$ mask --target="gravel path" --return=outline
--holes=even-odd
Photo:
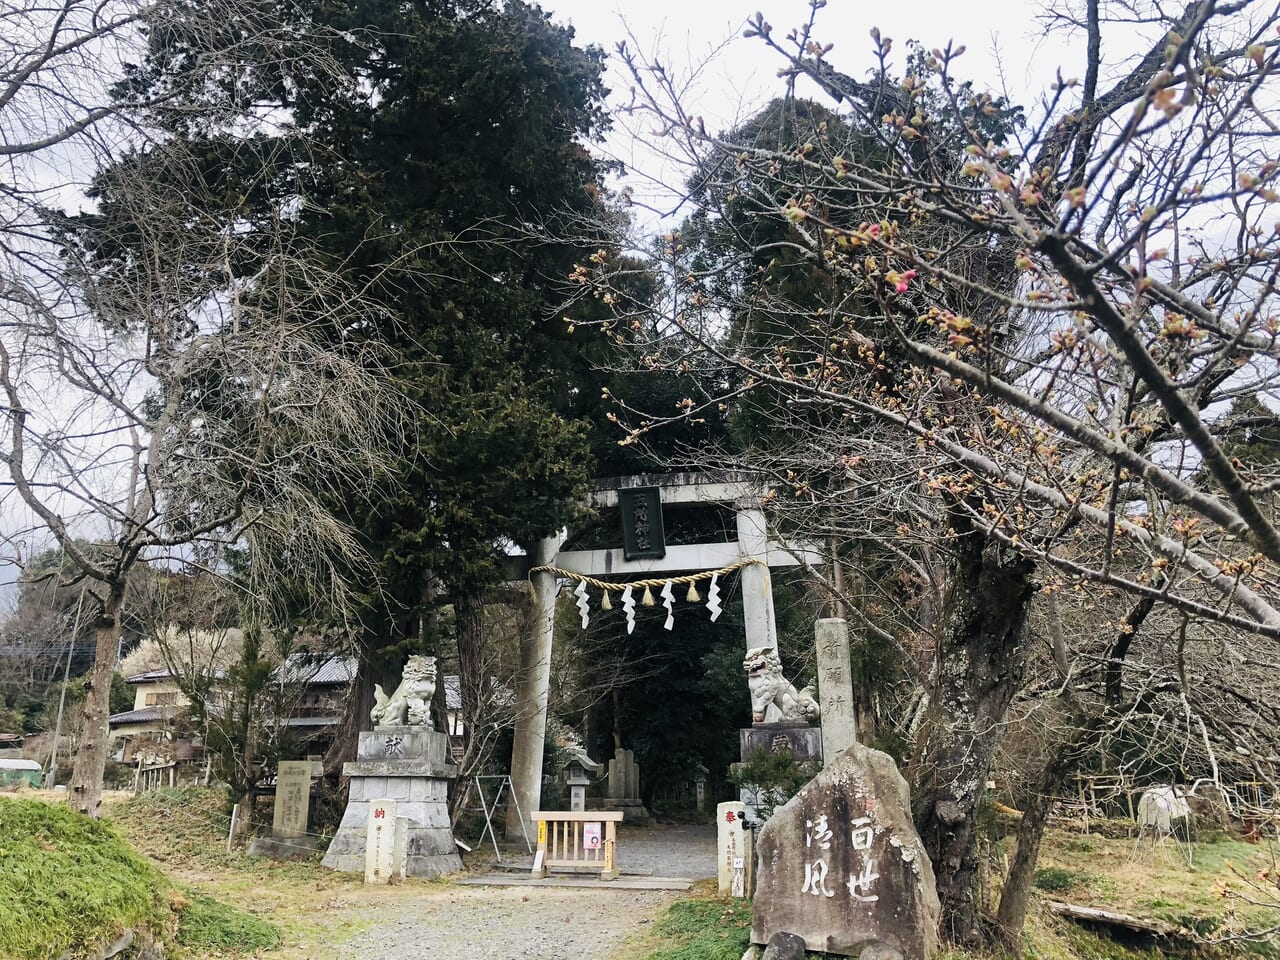
[[[699,879],[716,875],[716,827],[707,825],[695,826],[665,826],[649,828],[621,828],[618,842],[619,864],[623,872],[665,877],[684,877]]]
[[[330,916],[340,915],[347,930],[358,928],[357,934],[312,943],[308,958],[371,957],[381,960],[603,960],[629,936],[645,928],[671,902],[689,894],[672,891],[538,887],[475,887],[414,881],[398,887],[358,889],[329,903]],[[619,833],[619,861],[624,873],[666,877],[704,878],[715,875],[715,826],[665,826],[649,828],[624,827]]]
[[[343,943],[337,957],[375,957],[379,960],[600,960],[655,918],[665,906],[682,894],[666,891],[620,891],[555,888],[453,887],[394,898],[382,903],[363,905],[349,919],[373,922],[366,930]]]
[[[620,826],[618,834],[618,864],[623,874],[659,877],[699,879],[716,876],[716,828],[712,825],[664,825],[649,827]],[[504,867],[528,871],[533,858],[520,849],[513,857],[507,852]],[[490,847],[482,846],[477,849],[483,857],[492,862]]]

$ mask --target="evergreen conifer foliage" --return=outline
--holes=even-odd
[[[304,2],[281,7],[296,24],[323,24],[335,37],[329,52],[343,67],[347,83],[333,84],[301,64],[278,75],[247,75],[246,84],[261,83],[254,101],[275,103],[269,122],[256,125],[251,157],[243,138],[216,135],[172,117],[174,129],[259,216],[282,215],[353,284],[384,309],[377,318],[341,336],[391,344],[398,388],[417,411],[416,425],[398,451],[395,482],[359,492],[324,483],[322,487],[379,562],[380,575],[367,592],[362,637],[375,665],[362,673],[362,690],[400,665],[409,647],[426,645],[443,654],[434,611],[446,603],[473,609],[481,593],[499,578],[503,542],[530,544],[565,524],[592,475],[586,410],[597,402],[593,391],[574,389],[596,347],[590,332],[571,335],[555,308],[574,265],[598,249],[596,237],[538,243],[531,236],[566,236],[558,221],[587,222],[596,211],[604,171],[587,144],[606,129],[601,52],[573,45],[573,30],[558,26],[539,8],[519,2]],[[479,660],[466,652],[481,640],[466,634],[478,617],[455,616],[462,669]],[[135,82],[163,65],[174,55],[169,48],[138,72]],[[359,696],[351,707],[353,725],[367,710]],[[240,95],[216,87],[210,97]]]

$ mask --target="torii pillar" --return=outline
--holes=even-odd
[[[757,506],[739,505],[736,514],[738,544],[741,555],[758,557],[766,562],[745,566],[740,572],[746,646],[747,650],[759,647],[777,648],[777,634],[769,564],[769,543],[764,512]]]
[[[511,773],[511,791],[517,803],[508,803],[506,815],[506,836],[509,841],[528,840],[536,842],[531,814],[539,806],[547,718],[557,579],[553,572],[532,573],[533,607],[530,628],[521,639],[519,672],[516,694],[517,714],[515,719]],[[557,536],[541,540],[532,559],[535,567],[553,563],[561,541]],[[522,829],[521,814],[525,821]]]
[[[665,557],[628,561],[618,548],[559,552],[559,537],[543,539],[531,559],[534,567],[549,565],[591,576],[627,575],[636,579],[722,568],[749,557],[761,561],[740,569],[746,649],[778,646],[770,573],[770,566],[795,566],[805,562],[821,562],[816,550],[807,544],[790,547],[769,540],[765,515],[758,498],[741,482],[712,481],[695,476],[683,481],[672,478],[627,478],[632,485],[661,484],[664,503],[732,503],[736,514],[737,541],[667,546]],[[521,668],[517,683],[517,715],[515,723],[511,773],[512,793],[525,820],[523,830],[514,802],[506,808],[506,838],[513,842],[536,838],[530,814],[539,808],[552,650],[557,577],[550,572],[531,574],[534,607],[529,631],[521,640]],[[609,507],[618,505],[618,488],[598,488],[591,496],[595,507]]]

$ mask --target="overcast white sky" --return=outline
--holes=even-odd
[[[758,40],[740,37],[747,18],[760,10],[780,38],[809,18],[809,0],[540,0],[557,21],[575,26],[579,42],[597,44],[612,54],[617,42],[631,35],[630,46],[646,56],[655,55],[681,78],[695,76],[688,99],[710,128],[722,129],[749,115],[783,89],[775,74],[781,61]],[[1047,38],[1037,15],[1044,7],[1033,0],[989,0],[966,3],[955,0],[910,0],[884,4],[845,0],[831,0],[818,14],[817,39],[836,45],[829,57],[843,72],[861,77],[872,63],[870,29],[874,26],[895,40],[892,56],[896,64],[902,64],[908,39],[920,40],[927,48],[943,47],[950,39],[968,48],[959,65],[964,77],[974,79],[979,87],[1008,92],[1013,101],[1030,108],[1060,67],[1064,77],[1081,76],[1084,59],[1072,50],[1071,39],[1059,30]],[[611,155],[655,177],[671,179],[650,154],[636,148],[622,121],[606,147]],[[614,100],[624,104],[629,98],[630,82],[613,63],[609,78]],[[638,181],[631,182],[639,200],[649,193]]]
[[[781,61],[759,41],[740,37],[747,18],[759,9],[780,37],[805,22],[810,12],[807,0],[541,0],[557,21],[575,26],[580,44],[597,44],[610,53],[622,38],[645,57],[659,60],[688,85],[685,100],[711,129],[723,129],[748,116],[783,89],[776,73]],[[819,16],[816,39],[836,45],[830,56],[844,72],[861,77],[872,63],[870,29],[875,26],[894,40],[893,63],[902,65],[908,39],[920,40],[927,47],[941,47],[952,39],[967,46],[962,73],[984,87],[1008,91],[1012,99],[1030,108],[1060,67],[1064,76],[1078,76],[1082,65],[1063,34],[1047,37],[1036,15],[1043,8],[1033,0],[995,0],[966,4],[949,0],[916,0],[884,5],[848,0],[830,0]],[[654,185],[654,180],[678,184],[684,176],[636,143],[629,122],[620,118],[604,151],[640,173],[627,179],[638,200],[662,207],[670,204],[670,195]],[[609,79],[614,107],[629,100],[630,82],[612,57]],[[0,565],[0,599],[13,575],[12,568]]]

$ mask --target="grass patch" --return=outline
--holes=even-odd
[[[0,798],[0,904],[0,956],[24,960],[42,960],[72,950],[109,942],[129,927],[160,936],[173,919],[168,897],[171,888],[162,874],[140,856],[109,826],[79,814],[64,805],[52,805],[36,800]]]
[[[749,944],[751,916],[750,901],[708,898],[675,901],[662,915],[642,938],[628,945],[623,955],[630,960],[739,960]]]
[[[1037,870],[1034,876],[1033,885],[1039,889],[1052,892],[1060,892],[1082,884],[1088,880],[1087,875],[1058,867],[1050,867]]]
[[[227,854],[225,844],[230,822],[229,800],[222,789],[191,787],[153,791],[104,804],[104,815],[146,856],[167,865],[210,867],[231,865],[236,856]]]
[[[280,929],[274,925],[207,896],[193,893],[190,900],[180,913],[176,943],[189,950],[231,952],[245,952],[279,947],[282,939]]]

